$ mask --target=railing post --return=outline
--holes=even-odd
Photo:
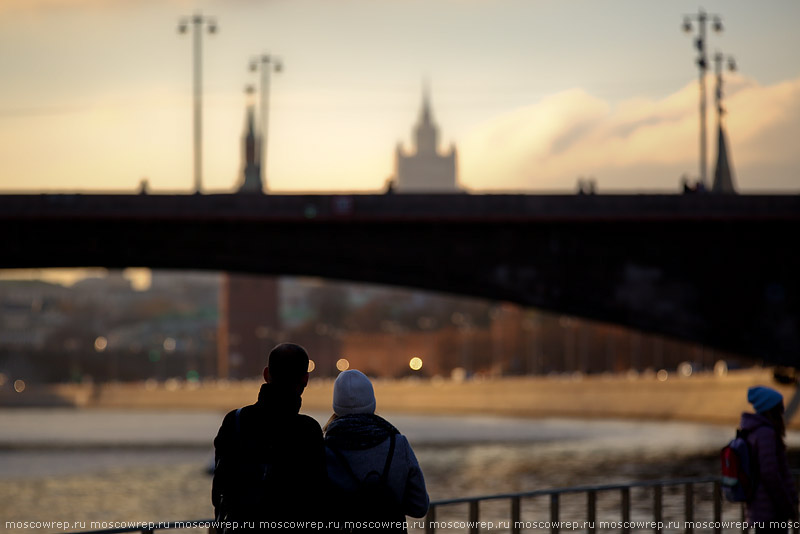
[[[653,531],[657,534],[659,534],[662,530],[659,525],[663,522],[663,511],[662,507],[663,501],[663,486],[658,485],[654,487],[653,505],[654,513],[654,522],[656,526]]]
[[[469,509],[470,533],[473,534],[479,534],[479,528],[478,524],[479,520],[479,500],[471,500],[469,503]]]
[[[519,523],[521,519],[521,500],[519,496],[516,496],[511,498],[511,534],[520,534]]]
[[[740,516],[743,527],[742,530],[742,534],[748,534],[748,529],[746,521],[746,510],[745,505],[743,502],[740,507]]]
[[[622,534],[627,534],[630,532],[630,528],[628,527],[630,520],[630,487],[624,487],[621,491],[622,518],[623,526],[621,530]]]
[[[693,529],[691,524],[694,520],[694,509],[693,488],[693,484],[690,482],[685,484],[685,530],[686,534],[693,534]]]
[[[590,490],[587,494],[587,520],[589,523],[588,534],[595,534],[596,530],[596,500],[597,496],[596,491]]]
[[[793,521],[793,534],[797,534],[800,532],[800,528],[797,521]],[[797,482],[800,482],[800,475],[796,474],[794,478],[795,488],[799,487]]]
[[[714,516],[715,528],[714,530],[715,534],[722,534],[721,519],[722,521],[722,495],[721,484],[719,480],[713,482],[713,496]]]
[[[425,519],[425,528],[426,534],[435,534],[435,528],[434,524],[436,521],[436,505],[430,505],[428,512]]]
[[[560,530],[558,526],[559,518],[559,494],[554,492],[551,496],[550,506],[551,528],[551,534],[558,534]]]

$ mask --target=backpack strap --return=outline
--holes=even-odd
[[[381,477],[385,483],[388,478],[389,470],[392,462],[396,439],[393,433],[390,436],[390,445],[388,453],[383,472],[381,475]]]
[[[357,476],[341,451],[337,448],[329,446],[328,448],[333,452],[339,461],[345,468],[351,478],[359,485],[362,481]],[[392,460],[395,447],[395,443],[396,439],[395,434],[390,434],[390,445],[388,454],[385,462],[383,471],[380,476],[380,479],[385,483],[388,478],[388,475]]]

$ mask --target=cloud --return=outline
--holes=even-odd
[[[482,190],[503,189],[565,190],[565,184],[575,184],[579,177],[595,177],[600,190],[635,189],[677,190],[681,175],[698,176],[699,140],[698,89],[695,82],[661,99],[632,99],[613,105],[580,89],[572,89],[548,96],[534,104],[497,117],[477,127],[459,143],[461,180],[469,188]],[[795,145],[800,133],[800,78],[765,87],[745,77],[731,75],[726,80],[725,93],[726,119],[730,153],[740,190],[767,189],[800,190],[800,156]],[[709,76],[708,135],[708,177],[712,176],[716,154],[716,112],[712,101],[714,78]]]
[[[0,14],[11,13],[23,13],[56,12],[60,11],[65,12],[70,11],[76,8],[89,8],[96,9],[100,8],[117,9],[122,6],[139,7],[146,2],[152,5],[157,4],[160,0],[0,0]],[[188,0],[169,0],[171,3],[188,7],[192,7],[193,3]]]

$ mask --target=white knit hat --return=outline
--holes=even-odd
[[[376,402],[373,387],[368,377],[358,370],[348,370],[339,374],[334,384],[333,399],[333,409],[334,413],[340,416],[354,414],[370,414],[375,412]]]

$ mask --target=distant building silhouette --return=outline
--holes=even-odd
[[[733,173],[729,160],[725,132],[723,124],[726,111],[723,104],[723,73],[722,65],[724,57],[721,53],[717,53],[714,58],[715,62],[716,78],[717,83],[716,86],[715,96],[717,111],[718,137],[718,152],[711,192],[717,194],[736,194],[736,191],[733,180]],[[729,57],[728,60],[730,70],[735,70],[735,61]]]
[[[391,183],[391,191],[399,193],[426,192],[456,192],[460,190],[457,183],[456,170],[456,148],[452,144],[448,153],[442,154],[438,153],[438,130],[432,119],[430,100],[428,92],[426,88],[423,92],[423,102],[419,121],[414,131],[415,152],[410,154],[404,153],[401,142],[396,146],[396,154],[395,183]]]
[[[218,375],[225,378],[256,378],[261,375],[269,350],[276,344],[280,326],[278,280],[273,277],[235,273],[223,275],[221,291],[218,358]]]
[[[718,126],[718,152],[714,175],[712,190],[713,193],[730,194],[737,194],[734,184],[733,179],[733,174],[730,165],[727,152],[727,145],[725,137],[725,133],[721,122]]]
[[[217,374],[223,378],[247,378],[258,377],[263,369],[268,352],[275,343],[280,326],[278,280],[273,277],[234,273],[226,273],[220,281],[220,319],[218,325],[218,351]],[[253,106],[249,104],[246,115],[246,129],[243,138],[243,169],[238,194],[264,194],[260,169],[259,138],[255,131]]]
[[[238,190],[239,193],[255,193],[259,194],[263,193],[263,184],[261,178],[259,155],[258,150],[259,142],[254,127],[254,114],[252,106],[248,106],[246,117],[246,132],[243,139],[244,143],[244,159],[243,178],[240,186]]]

